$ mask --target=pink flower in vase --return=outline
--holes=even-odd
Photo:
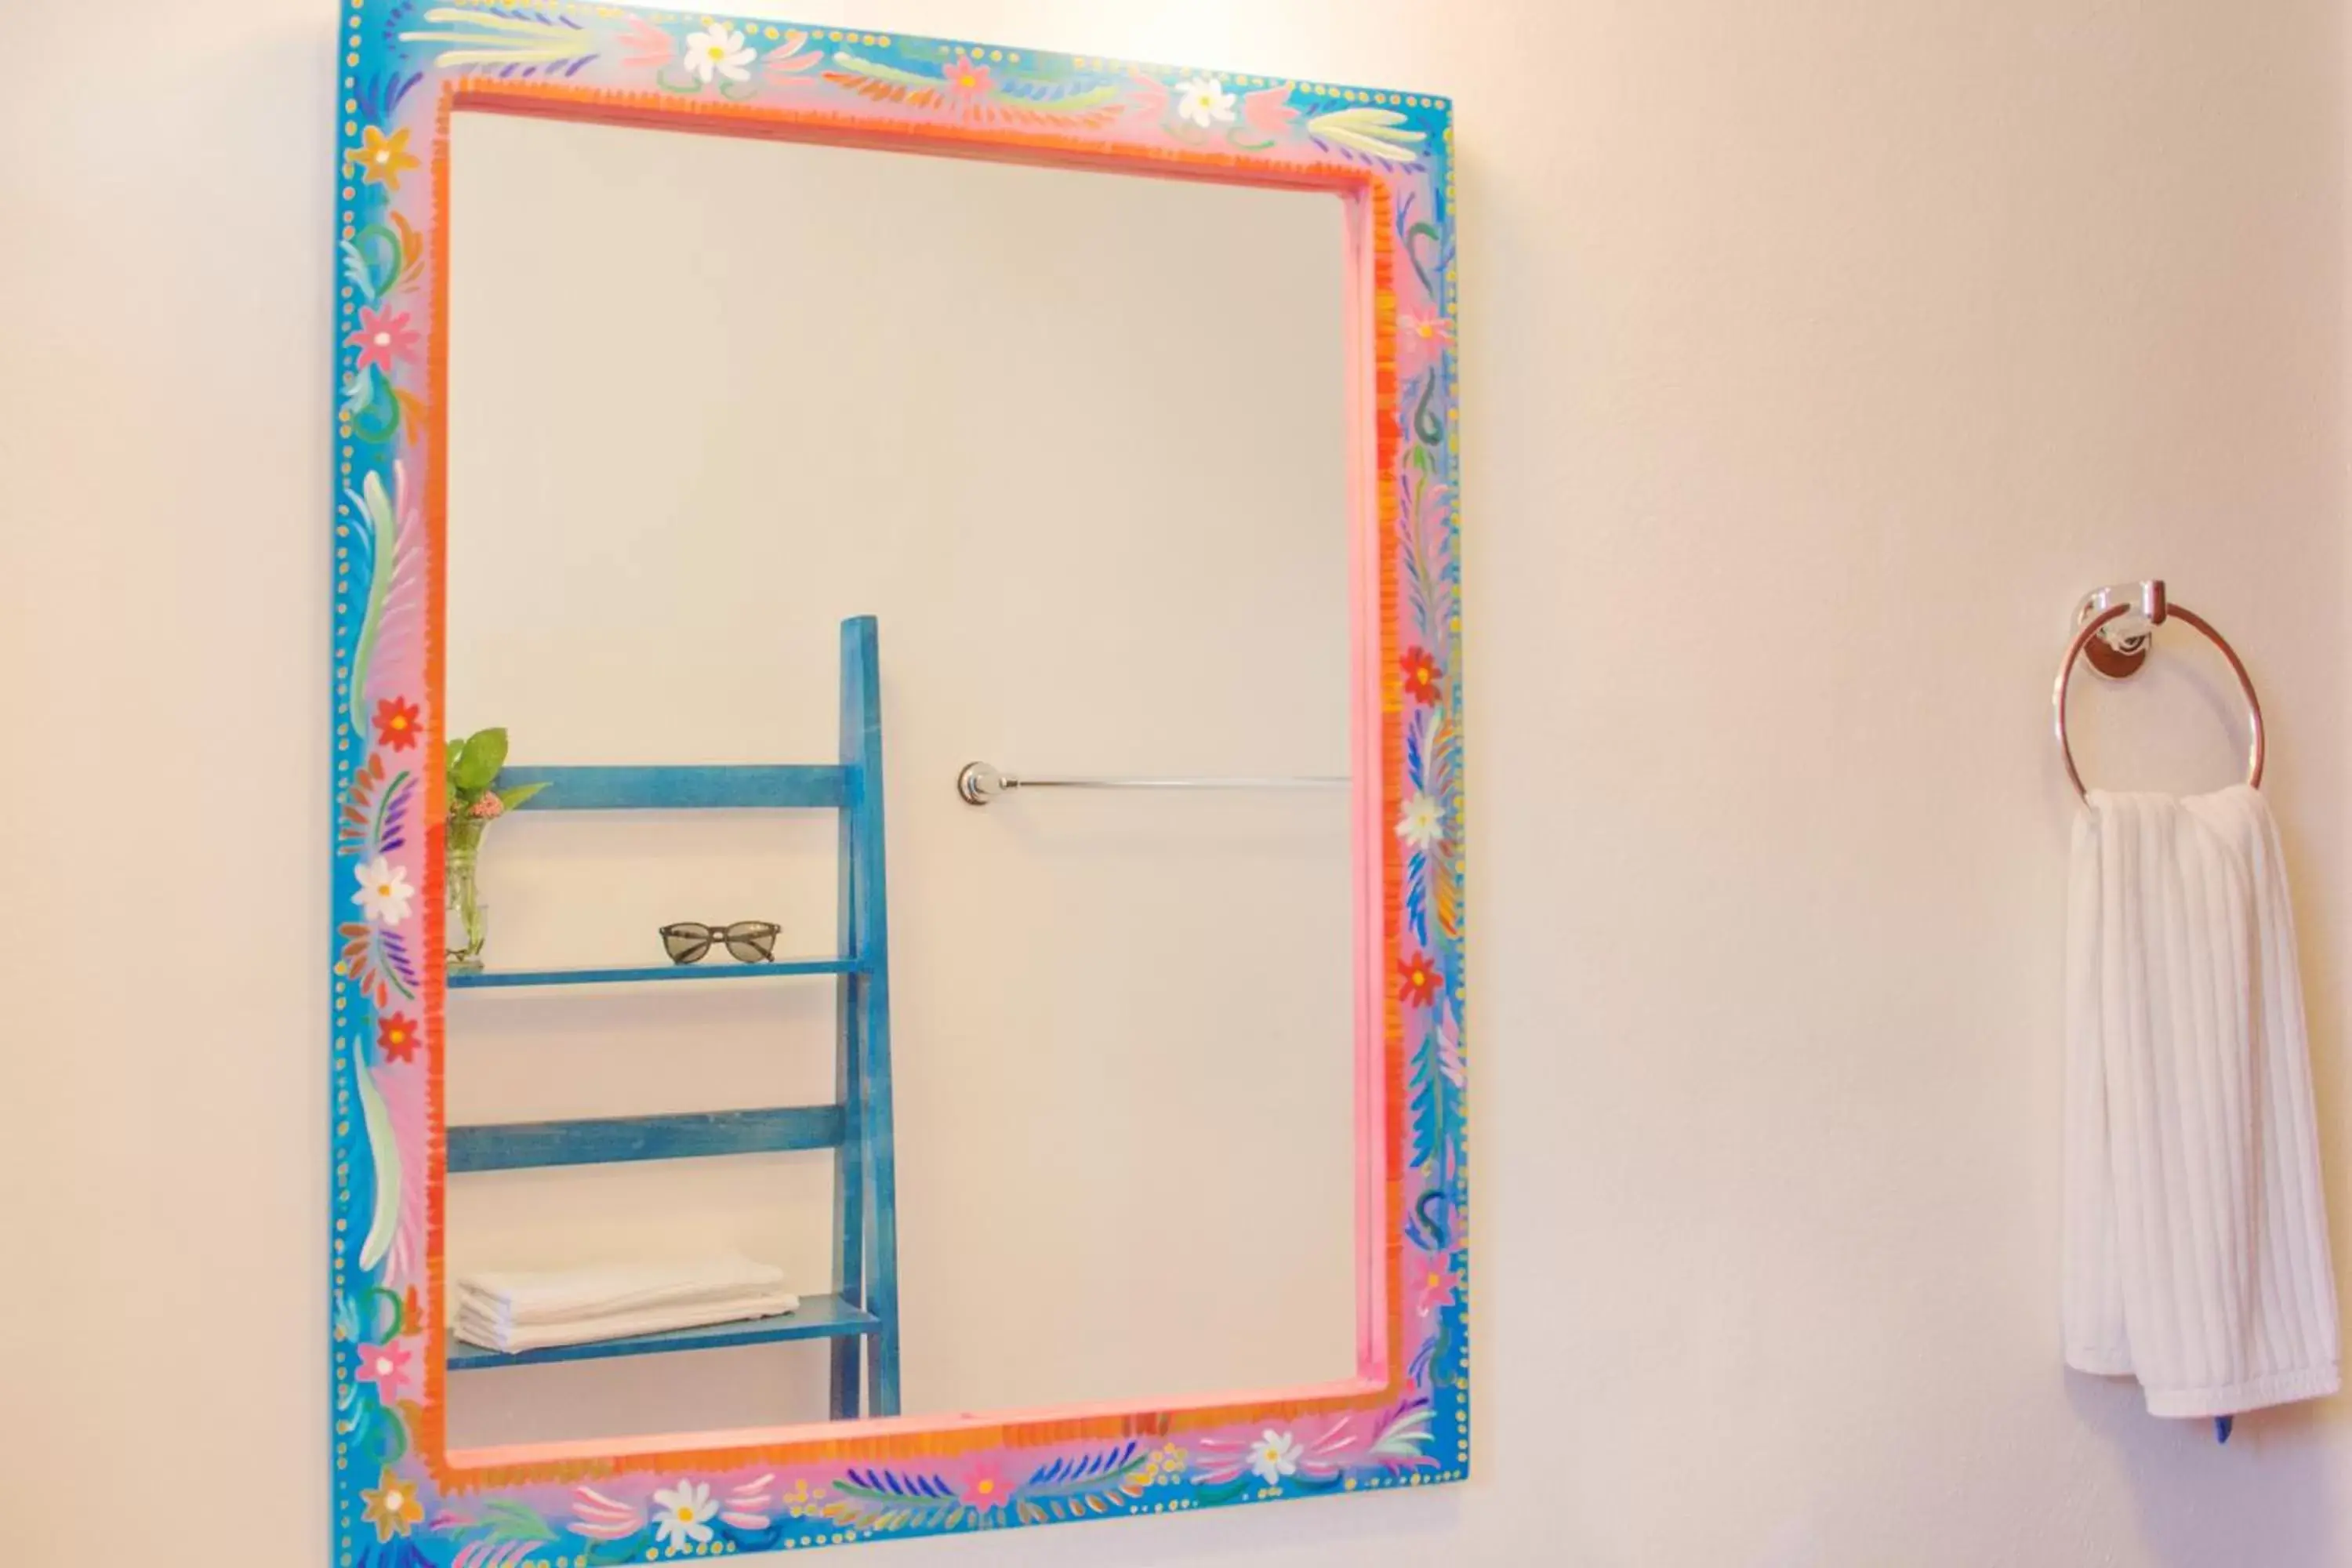
[[[361,1345],[358,1349],[357,1375],[361,1381],[373,1384],[381,1400],[387,1404],[395,1402],[410,1371],[411,1352],[407,1345],[396,1337],[375,1345]]]
[[[502,815],[506,808],[504,802],[494,792],[486,790],[473,804],[470,809],[470,816],[486,820],[493,819]]]

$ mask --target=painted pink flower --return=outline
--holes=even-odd
[[[943,83],[953,97],[966,102],[984,97],[992,89],[989,67],[973,60],[966,52],[959,50],[953,62],[943,67],[941,76]]]
[[[1242,95],[1240,111],[1241,123],[1269,144],[1286,137],[1299,112],[1289,106],[1290,86],[1286,85],[1255,90]]]
[[[362,373],[372,365],[391,376],[395,361],[415,361],[422,336],[412,327],[409,313],[362,306],[360,310],[360,326],[347,338],[347,343],[361,349],[356,367]]]
[[[1417,1315],[1425,1319],[1441,1309],[1453,1303],[1460,1281],[1457,1272],[1433,1258],[1422,1279],[1415,1282],[1414,1291]]]
[[[373,1384],[381,1400],[387,1404],[396,1401],[408,1374],[412,1352],[404,1341],[394,1338],[374,1345],[359,1346],[357,1374],[361,1381]]]
[[[1454,340],[1453,325],[1444,315],[1402,312],[1399,318],[1400,327],[1406,335],[1422,342],[1440,345],[1451,343]]]
[[[1009,1506],[1013,1489],[1002,1469],[992,1462],[984,1460],[975,1464],[965,1475],[957,1488],[958,1498],[966,1507],[978,1511],[987,1511]]]

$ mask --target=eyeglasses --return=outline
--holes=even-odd
[[[701,961],[715,944],[723,944],[736,960],[748,963],[772,961],[774,945],[780,928],[771,922],[746,921],[716,927],[699,922],[677,922],[659,928],[667,953],[676,964],[689,964]]]

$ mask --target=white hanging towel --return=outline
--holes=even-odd
[[[2088,1373],[2137,1376],[2154,1415],[2214,1417],[2334,1393],[2339,1386],[2338,1331],[2294,926],[2276,829],[2259,791],[2242,785],[2200,797],[2093,792],[2074,830],[2070,885],[2063,1321],[2066,1363]]]

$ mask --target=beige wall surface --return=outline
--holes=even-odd
[[[2346,47],[2340,6],[2042,0],[1427,5],[1344,0],[809,0],[800,17],[1447,91],[1460,110],[1469,693],[1477,1449],[1472,1483],[1433,1491],[855,1550],[877,1564],[1871,1564],[2301,1568],[2352,1559],[2352,1431],[2343,1401],[2246,1421],[2232,1444],[2145,1416],[2129,1390],[2063,1375],[2056,1345],[2061,900],[2069,802],[2046,736],[2046,687],[2071,600],[2097,582],[2154,573],[2240,640],[2274,721],[2273,795],[2294,861],[2338,1257],[2352,1257],[2347,1050]],[[12,87],[0,96],[0,1209],[10,1266],[0,1299],[0,1494],[16,1563],[85,1563],[102,1519],[115,1563],[315,1568],[325,1539],[324,977],[332,18],[318,0],[0,11]],[[2184,654],[2147,689],[2086,694],[2096,776],[2193,787],[2229,777],[2236,743],[2207,666]]]

